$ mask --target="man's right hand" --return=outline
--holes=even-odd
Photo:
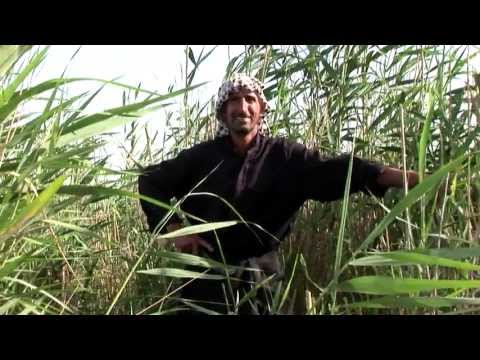
[[[180,251],[190,253],[198,256],[198,251],[200,247],[206,248],[209,252],[213,252],[213,248],[207,241],[196,235],[190,235],[186,236],[180,237],[174,239],[175,248]]]
[[[208,242],[195,234],[190,235],[181,236],[174,239],[174,244],[175,248],[181,252],[192,253],[190,254],[198,255],[198,251],[200,247],[206,248],[209,252],[213,252],[213,248]],[[179,229],[183,227],[183,224],[169,224],[167,227],[168,233]]]

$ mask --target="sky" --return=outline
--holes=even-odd
[[[49,79],[61,75],[67,66],[66,77],[86,77],[112,80],[116,78],[120,82],[136,86],[140,81],[145,89],[166,93],[170,85],[176,83],[180,86],[180,75],[185,63],[185,45],[86,45],[82,46],[74,45],[55,45],[50,47],[48,55],[37,76],[38,81]],[[237,55],[243,50],[243,46],[218,46],[206,61],[202,63],[196,76],[196,82],[211,81],[203,88],[203,93],[216,91],[223,76],[225,68],[229,60],[229,50],[231,57]],[[105,88],[99,96],[101,103],[100,107],[118,106],[121,102],[121,97],[115,97],[117,93],[114,88]],[[191,46],[196,58],[204,47],[205,54],[215,46],[209,46],[195,45]],[[90,89],[92,84],[86,84],[85,88]],[[80,49],[71,62],[70,59],[76,52]]]
[[[35,83],[60,77],[65,70],[65,78],[96,78],[106,80],[114,80],[121,83],[137,87],[141,82],[141,88],[167,95],[169,86],[173,86],[174,90],[184,88],[182,77],[185,71],[185,45],[54,45],[49,48],[47,56],[35,75]],[[208,82],[200,88],[191,92],[189,96],[194,99],[198,99],[201,104],[205,103],[216,94],[225,73],[226,67],[231,58],[241,53],[245,47],[241,45],[221,45],[216,47],[210,56],[199,66],[199,70],[196,74],[192,85]],[[87,113],[97,112],[110,108],[122,106],[122,98],[123,88],[107,85],[86,109]],[[153,134],[157,129],[161,135],[164,130],[165,110],[161,110],[142,119],[143,123],[148,123],[149,131]],[[72,83],[68,86],[67,95],[69,97],[99,88],[102,84],[90,81]],[[113,155],[110,164],[116,168],[121,167],[120,160],[124,158],[123,154],[115,152],[115,148],[122,144],[123,134],[112,138],[113,142],[107,148]],[[204,55],[216,46],[210,45],[192,45],[192,50],[197,60],[202,50]],[[44,104],[39,103],[29,108],[28,112],[41,111]],[[176,111],[174,107],[169,107],[168,110]],[[182,98],[177,96],[178,101]]]
[[[83,77],[113,80],[136,87],[141,83],[141,88],[163,94],[168,93],[168,88],[173,85],[173,89],[180,89],[184,87],[182,80],[185,63],[185,45],[54,45],[49,48],[48,54],[35,76],[35,83],[58,77],[66,70],[65,77]],[[231,58],[241,53],[245,47],[241,45],[220,45],[213,51],[211,55],[200,67],[193,83],[209,82],[198,90],[193,91],[189,96],[199,100],[202,105],[215,95],[225,73],[226,67]],[[86,110],[89,114],[122,105],[122,93],[124,89],[112,86],[106,86]],[[151,133],[158,130],[162,135],[165,121],[165,110],[161,110],[142,119],[148,126]],[[76,83],[68,87],[68,97],[99,88],[102,84],[89,81]],[[124,158],[123,153],[113,150],[120,145],[123,138],[122,134],[113,138],[112,144],[108,147],[113,154],[110,164],[117,168],[123,167],[119,160]],[[204,48],[204,54],[215,47],[211,45],[194,45],[191,47],[196,58]],[[480,69],[480,56],[472,65],[476,70]],[[42,111],[39,107],[28,111]],[[177,110],[173,106],[169,110]]]

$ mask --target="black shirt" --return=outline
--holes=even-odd
[[[274,250],[289,231],[291,221],[298,210],[307,199],[322,201],[333,201],[343,197],[348,170],[349,155],[332,158],[322,157],[316,149],[308,149],[303,145],[280,138],[274,138],[257,135],[252,146],[244,157],[234,153],[230,137],[222,137],[201,143],[181,152],[176,158],[148,167],[139,179],[139,192],[168,204],[173,196],[180,199],[191,191],[198,193],[214,193],[225,200],[207,194],[190,196],[182,203],[181,210],[210,222],[240,219],[225,201],[235,208],[245,221],[259,224],[265,231],[258,227],[239,224],[216,231],[228,263],[233,263]],[[375,182],[382,167],[371,162],[354,157],[350,193],[369,190],[377,196],[383,196],[386,189]],[[147,217],[149,227],[152,231],[168,211],[142,200],[141,205]],[[199,234],[216,248],[212,257],[220,260],[216,239],[213,232]],[[168,223],[180,222],[177,216],[173,216]],[[200,222],[189,219],[192,225]]]

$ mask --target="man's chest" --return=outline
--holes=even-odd
[[[266,156],[261,158],[233,158],[225,157],[206,162],[202,166],[202,171],[194,180],[196,191],[213,193],[233,202],[240,203],[247,201],[259,201],[281,195],[287,193],[292,186],[290,178],[285,165],[271,157]]]

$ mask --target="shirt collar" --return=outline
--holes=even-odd
[[[246,155],[244,156],[248,156],[257,153],[257,152],[261,147],[262,143],[264,142],[265,136],[257,132],[256,136],[255,137],[252,142],[251,146],[248,150]],[[233,148],[233,144],[230,135],[219,138],[223,140],[222,142],[224,147],[228,152],[237,156],[239,156],[238,154],[234,152]]]

